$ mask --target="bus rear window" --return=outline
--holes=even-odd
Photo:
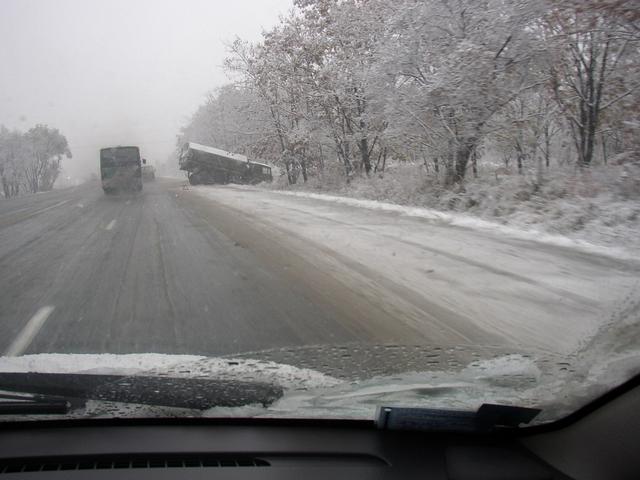
[[[101,162],[103,166],[111,165],[115,165],[139,162],[139,151],[137,147],[123,147],[119,148],[114,148],[101,150]]]

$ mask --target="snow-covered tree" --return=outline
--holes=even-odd
[[[23,134],[15,130],[12,131],[1,125],[0,130],[0,180],[2,184],[3,192],[5,199],[19,195],[24,181],[23,163],[26,156],[26,147]]]
[[[23,166],[26,185],[31,193],[51,190],[61,170],[61,162],[63,155],[71,159],[71,154],[65,137],[56,129],[43,125],[37,125],[25,133],[24,137],[26,144],[26,155]]]
[[[393,30],[398,33],[391,36],[390,59],[386,69],[396,71],[399,108],[398,114],[406,116],[408,121],[419,125],[424,137],[423,143],[431,148],[434,155],[442,158],[446,171],[445,182],[449,184],[461,181],[464,177],[469,163],[488,130],[490,122],[498,112],[524,92],[538,86],[542,80],[532,66],[539,58],[543,50],[533,27],[538,10],[535,2],[510,2],[499,0],[436,0],[428,1],[406,0],[398,11]]]
[[[626,0],[402,0],[295,0],[293,10],[255,44],[236,39],[225,64],[233,83],[208,100],[185,129],[183,136],[201,138],[230,150],[253,153],[281,166],[290,183],[321,173],[328,162],[338,162],[346,180],[361,172],[368,174],[382,169],[387,158],[424,162],[428,172],[446,187],[462,186],[468,169],[475,173],[480,151],[497,150],[523,173],[535,171],[539,183],[555,157],[558,165],[570,162],[586,165],[597,159],[640,148],[638,137],[640,102],[640,7]]]
[[[70,158],[71,154],[65,137],[56,129],[43,125],[37,125],[24,133],[17,131],[11,131],[4,127],[0,127],[0,178],[5,198],[16,196],[22,191],[33,193],[51,190],[61,170],[61,163],[63,156]]]
[[[608,113],[619,103],[633,101],[640,87],[638,72],[639,48],[637,35],[633,28],[612,19],[599,8],[587,5],[573,6],[560,5],[547,14],[547,27],[550,33],[552,58],[552,85],[555,98],[570,125],[579,165],[587,166],[592,163],[598,134]],[[621,119],[615,115],[608,115],[612,121],[619,124]]]

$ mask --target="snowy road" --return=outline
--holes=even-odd
[[[183,189],[183,181],[160,179],[137,196],[106,197],[96,184],[0,202],[0,328],[0,352],[16,355],[31,353],[185,353],[211,356],[308,345],[386,344],[498,346],[516,350],[531,348],[560,353],[574,350],[610,320],[613,313],[636,292],[640,264],[504,236],[446,225],[390,213],[239,187],[202,187]]]
[[[3,272],[0,286],[0,352],[7,354],[50,353],[125,353],[146,352],[218,355],[279,347],[352,342],[409,342],[417,334],[412,328],[386,320],[357,293],[346,288],[325,272],[314,272],[312,264],[289,253],[277,235],[268,238],[248,220],[189,191],[182,191],[182,180],[162,180],[146,185],[143,194],[135,196],[106,197],[97,184],[0,203],[0,268]]]
[[[235,209],[270,234],[276,231],[289,243],[305,249],[307,259],[315,259],[318,268],[324,268],[350,288],[365,292],[371,304],[394,321],[415,329],[421,339],[440,344],[489,344],[519,348],[526,347],[564,354],[574,351],[586,343],[598,330],[606,327],[626,304],[640,295],[640,260],[619,258],[619,250],[607,256],[604,248],[564,247],[553,243],[554,238],[541,237],[540,241],[526,239],[526,232],[504,235],[507,230],[497,225],[494,233],[483,221],[480,229],[457,227],[450,224],[378,209],[353,207],[349,198],[345,203],[265,191],[244,187],[222,187],[195,187],[194,191],[206,198]]]

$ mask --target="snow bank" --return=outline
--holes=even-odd
[[[465,181],[464,188],[444,189],[431,174],[427,174],[422,164],[403,163],[390,165],[385,173],[373,175],[369,178],[356,177],[347,185],[342,174],[329,170],[321,177],[312,177],[307,184],[287,185],[281,181],[262,187],[287,194],[307,196],[368,208],[375,208],[481,230],[493,230],[513,237],[538,240],[557,245],[575,247],[618,257],[640,254],[640,180],[640,164],[595,166],[587,170],[580,170],[573,167],[556,167],[544,172],[544,182],[538,186],[535,172],[527,172],[523,175],[494,175],[496,165],[479,165],[479,178],[468,177]],[[349,203],[349,199],[365,201],[363,203]]]
[[[636,258],[637,252],[622,248],[597,245],[585,240],[547,233],[541,230],[525,229],[504,225],[463,214],[439,211],[432,209],[413,207],[378,201],[299,191],[285,191],[273,190],[279,194],[310,198],[338,203],[355,207],[398,213],[405,216],[421,218],[455,226],[492,232],[510,237],[565,247],[578,248],[586,252],[595,253],[621,259]]]

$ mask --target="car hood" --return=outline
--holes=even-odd
[[[0,358],[0,390],[80,397],[85,400],[69,413],[69,417],[259,417],[373,419],[377,408],[382,405],[467,410],[475,410],[484,403],[495,403],[543,409],[538,422],[555,420],[570,413],[594,397],[611,388],[612,370],[621,377],[619,383],[635,373],[619,367],[626,359],[618,358],[609,365],[588,365],[546,352],[516,352],[488,347],[455,346],[450,348],[419,346],[376,345],[344,345],[279,349],[222,357],[152,354],[42,354]],[[628,365],[638,365],[635,358],[628,361]]]

